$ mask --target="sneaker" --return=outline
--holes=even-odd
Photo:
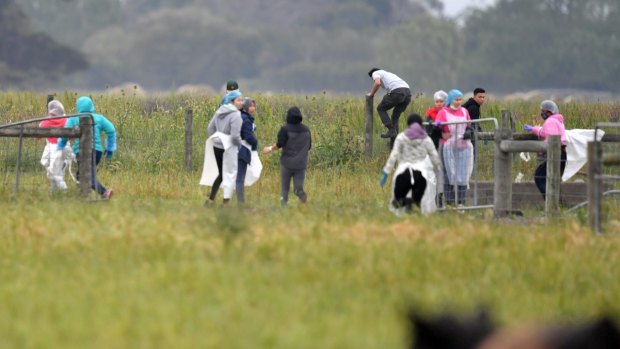
[[[211,198],[207,198],[204,203],[203,206],[206,208],[211,207],[215,205],[215,201],[210,199]]]
[[[103,195],[103,199],[109,200],[109,198],[110,200],[113,194],[113,190],[111,189],[109,189],[105,191]]]
[[[397,134],[395,130],[393,129],[388,129],[388,131],[384,133],[381,133],[381,138],[393,138],[397,136]]]

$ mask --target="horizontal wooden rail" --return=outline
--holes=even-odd
[[[515,152],[546,152],[547,148],[547,142],[541,141],[528,141],[502,140],[500,143],[500,150],[504,152],[514,153]]]
[[[44,128],[24,127],[23,129],[20,127],[12,127],[8,128],[4,128],[0,129],[0,137],[22,137],[37,138],[58,137],[75,138],[80,137],[81,133],[79,129],[61,128]]]

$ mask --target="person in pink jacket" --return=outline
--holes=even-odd
[[[439,112],[435,120],[435,124],[442,130],[441,150],[443,166],[444,184],[444,197],[446,205],[450,206],[459,205],[465,205],[467,196],[467,190],[472,172],[473,168],[473,146],[471,142],[471,133],[466,132],[469,125],[470,117],[468,111],[461,106],[463,95],[461,91],[454,89],[449,92],[445,102],[445,106]]]
[[[559,135],[561,139],[561,160],[560,165],[561,175],[563,174],[566,166],[567,157],[566,148],[566,136],[564,122],[564,117],[560,113],[559,109],[556,103],[551,100],[543,100],[540,106],[541,112],[541,116],[544,121],[542,127],[532,126],[528,124],[524,125],[524,130],[529,131],[533,134],[547,141],[550,135]],[[545,159],[538,167],[535,172],[534,180],[539,190],[545,200],[546,194],[546,184],[547,162]]]

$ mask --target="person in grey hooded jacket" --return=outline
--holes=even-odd
[[[281,156],[281,205],[287,205],[291,179],[293,180],[294,186],[294,192],[298,197],[302,203],[306,203],[307,197],[303,187],[304,183],[309,151],[311,148],[311,134],[309,129],[306,125],[302,124],[303,117],[298,107],[294,106],[287,111],[286,124],[282,126],[277,136],[277,143],[273,145],[263,148],[263,155],[279,149],[283,149]]]
[[[241,142],[241,137],[240,133],[241,129],[242,121],[240,110],[243,104],[243,97],[241,92],[237,90],[228,93],[224,98],[224,102],[218,109],[211,120],[208,126],[208,136],[210,137],[217,132],[230,136],[235,151]],[[210,195],[205,204],[206,207],[213,203],[221,184],[223,188],[224,203],[227,203],[231,198],[235,188],[235,181],[237,169],[237,151],[230,155],[232,161],[226,161],[229,166],[226,171],[231,173],[224,174],[225,148],[222,140],[218,138],[213,138],[213,148],[218,169],[219,174],[212,186]],[[232,183],[224,179],[229,177],[232,178]],[[232,159],[233,154],[235,159]]]

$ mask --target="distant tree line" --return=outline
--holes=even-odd
[[[217,89],[228,79],[235,78],[250,89],[280,92],[315,92],[324,90],[357,94],[367,90],[369,82],[366,73],[371,66],[379,66],[395,72],[410,82],[415,90],[428,92],[455,87],[467,90],[479,85],[498,92],[537,88],[573,88],[620,91],[620,37],[620,0],[498,0],[494,6],[469,12],[458,21],[443,16],[441,1],[434,0],[316,0],[305,2],[289,0],[248,0],[241,2],[222,0],[178,0],[173,3],[161,0],[46,0],[0,0],[0,36],[0,87],[28,86],[32,88],[58,82],[76,88],[100,89],[129,81],[137,83],[148,89],[169,90],[184,84],[207,84]],[[34,60],[17,59],[4,40],[7,33],[20,42],[20,57],[31,56]],[[7,10],[21,15],[6,17]]]

